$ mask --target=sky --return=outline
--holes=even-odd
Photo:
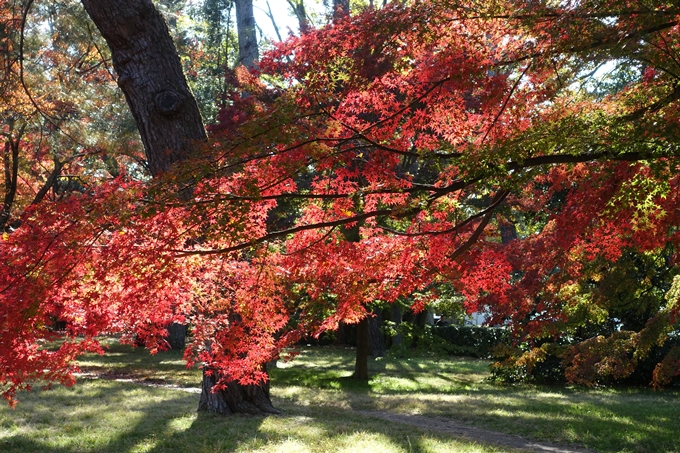
[[[271,8],[272,14],[283,39],[287,38],[289,31],[289,27],[295,34],[299,34],[297,20],[291,12],[287,0],[253,0],[255,19],[264,36],[273,40],[278,40],[271,20],[267,14],[268,10],[267,1]],[[308,10],[308,14],[313,11],[322,12],[323,8],[320,2],[310,1],[306,1],[305,5]]]

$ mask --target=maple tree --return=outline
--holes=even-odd
[[[254,391],[266,378],[266,364],[302,335],[317,335],[344,322],[360,322],[372,301],[394,302],[445,282],[465,297],[468,310],[489,310],[492,323],[507,323],[516,339],[530,346],[513,359],[529,366],[542,358],[541,340],[566,335],[608,307],[602,283],[628,253],[666,255],[670,274],[676,274],[677,226],[678,17],[680,10],[664,3],[596,2],[456,2],[433,0],[389,3],[377,13],[369,8],[359,15],[338,14],[333,24],[290,38],[262,57],[258,75],[239,68],[233,75],[234,90],[205,144],[200,124],[187,134],[182,108],[136,86],[126,94],[139,124],[155,179],[138,183],[124,176],[54,202],[37,204],[24,213],[21,226],[0,242],[0,330],[3,336],[0,364],[4,397],[9,399],[36,380],[72,383],[76,355],[98,349],[97,334],[118,332],[155,350],[165,347],[165,327],[171,320],[191,323],[194,337],[185,354],[208,371],[201,403],[216,411],[272,411],[266,389],[252,398],[210,403],[209,395],[239,384]],[[603,375],[626,375],[653,344],[662,343],[676,327],[678,280],[641,329],[591,338],[565,351],[568,377],[574,382],[593,383]],[[169,108],[163,115],[179,138],[155,148],[145,134],[145,111],[129,99],[137,97]],[[154,71],[143,53],[127,59],[112,48],[121,87]],[[657,369],[654,384],[664,385],[680,370],[679,352],[673,348]],[[47,328],[55,318],[67,324],[63,335]],[[44,347],[46,340],[62,340],[57,350]],[[429,298],[416,298],[413,309],[423,309]],[[133,33],[124,44],[134,46],[141,38]],[[121,37],[103,32],[110,44]],[[517,238],[502,233],[514,227]]]

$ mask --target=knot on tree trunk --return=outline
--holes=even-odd
[[[154,99],[154,103],[156,108],[162,115],[166,116],[170,116],[176,113],[180,110],[182,103],[182,99],[180,95],[173,91],[167,90],[159,92],[155,95]]]

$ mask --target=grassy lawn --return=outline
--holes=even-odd
[[[305,347],[292,362],[280,362],[272,374],[274,404],[285,412],[283,416],[265,417],[234,416],[225,418],[196,413],[198,394],[176,389],[144,386],[134,382],[84,378],[75,387],[21,394],[17,410],[0,406],[0,452],[300,452],[499,452],[508,450],[377,419],[358,412],[378,410],[452,418],[483,428],[528,436],[536,439],[585,446],[601,452],[678,452],[680,448],[674,431],[680,416],[679,391],[657,392],[646,390],[591,390],[526,386],[500,386],[485,381],[488,362],[455,358],[395,357],[371,362],[372,380],[364,384],[349,380],[354,358],[352,349]],[[180,354],[171,352],[150,356],[144,351],[112,344],[109,356],[89,356],[80,361],[85,372],[111,377],[120,377],[155,383],[165,382],[183,387],[197,387],[201,372],[184,367]]]
[[[558,443],[584,446],[602,453],[665,452],[680,452],[680,441],[675,433],[680,419],[680,391],[672,390],[659,392],[648,389],[594,389],[525,385],[502,386],[488,381],[488,361],[456,358],[395,357],[371,363],[372,379],[364,386],[345,377],[350,375],[354,358],[352,350],[307,348],[293,362],[281,364],[272,374],[275,382],[282,381],[286,384],[278,386],[277,395],[284,400],[280,407],[307,405],[359,410],[379,410],[450,418],[488,429]]]

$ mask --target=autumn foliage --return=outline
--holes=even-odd
[[[447,282],[465,297],[468,311],[489,311],[491,324],[509,325],[517,345],[526,345],[510,359],[520,364],[540,360],[544,341],[576,336],[608,316],[615,291],[605,284],[629,254],[662,255],[670,281],[677,272],[679,184],[677,167],[679,14],[675,7],[624,2],[454,2],[433,0],[391,3],[383,9],[340,19],[333,25],[290,38],[263,57],[257,75],[238,69],[233,80],[234,90],[213,129],[210,142],[172,171],[150,182],[135,182],[125,174],[83,192],[36,204],[23,212],[20,225],[0,241],[0,381],[6,399],[35,381],[72,383],[76,354],[99,349],[95,336],[117,332],[154,350],[165,348],[164,327],[173,320],[191,325],[193,338],[185,357],[230,380],[251,383],[267,378],[263,365],[302,335],[317,335],[343,322],[357,322],[367,315],[366,303],[407,299],[417,291]],[[605,375],[625,376],[648,351],[677,329],[677,281],[639,328],[592,336],[562,351],[570,381],[592,385]],[[654,385],[665,385],[680,371],[677,349],[672,351],[656,371]],[[51,328],[57,320],[66,324],[63,333]],[[413,308],[421,311],[428,301],[418,298]]]

